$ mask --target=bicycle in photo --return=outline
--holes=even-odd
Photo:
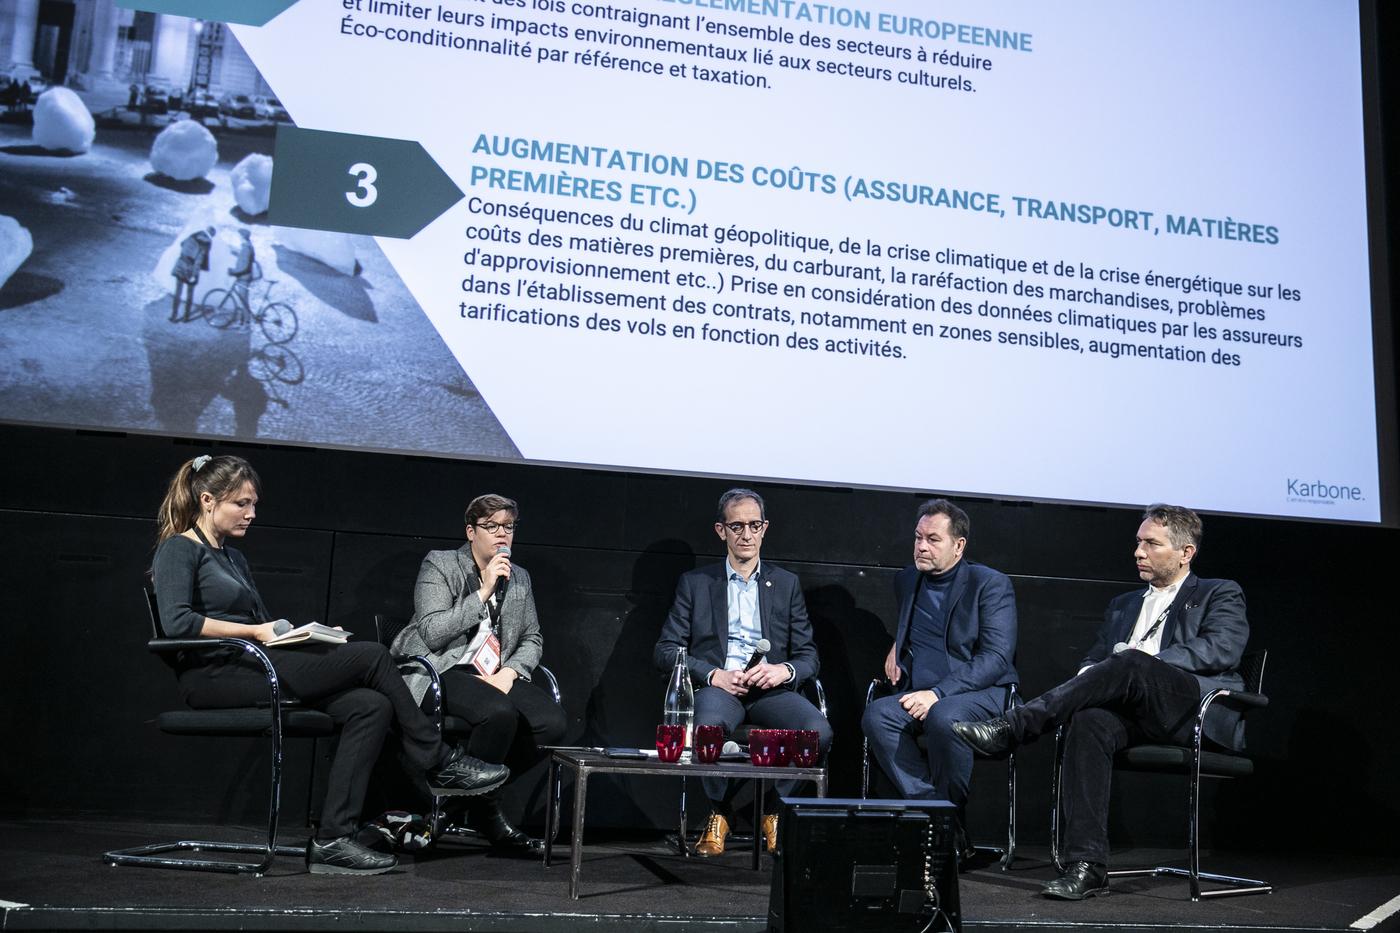
[[[267,340],[272,344],[284,344],[292,340],[298,329],[298,321],[295,311],[288,303],[271,300],[271,290],[278,280],[267,279],[261,305],[255,311],[250,306],[250,288],[239,287],[210,289],[200,303],[210,325],[222,329],[232,326],[245,326],[251,321],[256,321]],[[258,271],[251,281],[258,281],[262,277]]]

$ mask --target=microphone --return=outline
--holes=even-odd
[[[488,599],[492,596],[499,598],[503,598],[508,584],[508,577],[500,576],[496,581],[493,590]],[[502,544],[497,546],[496,551],[497,556],[503,554],[508,558],[511,553],[511,548],[507,545]]]
[[[274,636],[279,637],[288,633],[292,630],[293,626],[287,619],[278,619],[273,622],[273,632]]]
[[[753,652],[749,658],[744,668],[745,671],[751,670],[762,660],[764,655],[770,650],[771,644],[767,638],[761,638],[756,644]]]

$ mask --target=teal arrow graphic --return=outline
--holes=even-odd
[[[282,124],[277,128],[268,220],[277,225],[410,239],[465,195],[417,142],[304,129]]]
[[[141,11],[179,15],[197,19],[254,26],[261,26],[294,4],[298,0],[117,0],[117,6]]]

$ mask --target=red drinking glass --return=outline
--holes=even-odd
[[[818,760],[820,748],[820,733],[815,730],[797,730],[792,753],[792,761],[795,766],[803,768],[813,767]]]
[[[718,725],[701,725],[694,728],[694,752],[695,760],[700,763],[712,763],[718,760],[723,746],[723,727]]]
[[[679,760],[684,749],[685,727],[681,724],[662,724],[657,726],[656,733],[656,746],[659,760],[668,763],[673,763]]]
[[[796,731],[788,729],[774,730],[777,741],[777,746],[774,764],[781,767],[788,766],[791,760],[796,737]]]
[[[777,730],[763,729],[752,729],[749,734],[749,753],[752,764],[759,766],[771,766],[775,764],[778,752],[780,741],[776,734]]]

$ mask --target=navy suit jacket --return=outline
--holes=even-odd
[[[1201,578],[1190,572],[1178,591],[1164,624],[1158,659],[1194,675],[1199,684],[1201,696],[1215,688],[1243,689],[1244,685],[1238,669],[1249,635],[1244,596],[1241,587],[1232,580]],[[1140,613],[1144,588],[1115,597],[1106,608],[1105,619],[1096,640],[1080,667],[1100,661],[1110,656],[1115,643],[1128,641]],[[1222,746],[1243,749],[1243,725],[1237,712],[1214,705],[1207,715],[1204,734]]]
[[[895,593],[899,608],[896,636],[897,656],[901,671],[900,690],[933,689],[942,697],[1016,683],[1019,679],[1013,664],[1017,643],[1017,621],[1014,592],[1009,577],[991,568],[967,560],[945,598],[948,611],[946,642],[949,670],[937,684],[911,683],[911,666],[906,655],[917,588],[922,575],[916,566],[905,567],[895,578]]]
[[[687,650],[687,663],[693,679],[703,684],[714,670],[723,668],[728,650],[727,560],[685,573],[680,579],[673,604],[654,651],[654,663],[664,671],[674,667],[676,651],[683,647]],[[819,661],[799,580],[795,575],[763,560],[758,585],[760,623],[763,637],[772,645],[766,655],[767,662],[792,664],[796,677],[782,686],[792,689],[818,673]]]

